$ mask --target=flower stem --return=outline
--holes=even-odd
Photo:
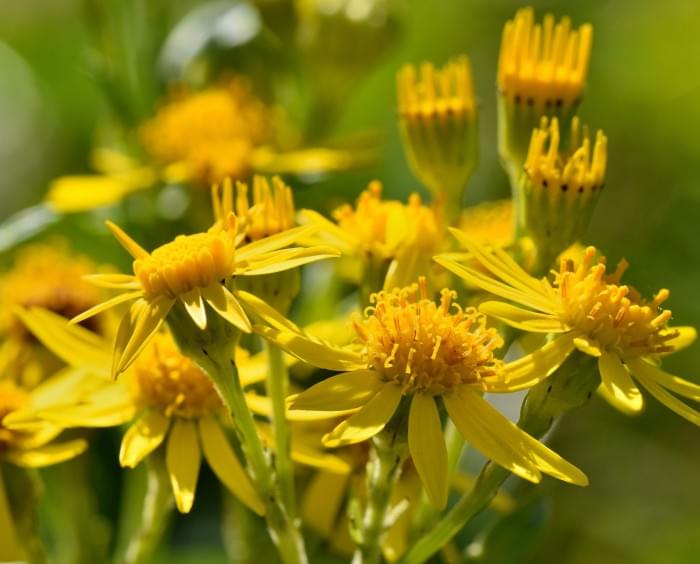
[[[0,529],[3,535],[3,540],[0,544],[0,562],[21,560],[21,555],[14,524],[14,522],[5,490],[5,486],[2,477],[0,472]]]
[[[367,489],[368,497],[367,504],[362,522],[361,540],[353,558],[353,564],[374,564],[380,562],[381,556],[381,541],[387,527],[386,519],[393,488],[400,475],[403,464],[408,455],[407,443],[399,425],[393,420],[386,428],[372,439],[372,448],[370,454],[370,459],[367,465]]]
[[[599,382],[594,359],[581,353],[573,353],[552,376],[531,389],[523,404],[518,425],[536,438],[542,437],[551,427],[556,418],[588,401]],[[510,475],[509,471],[491,462],[487,462],[480,473],[472,490],[466,493],[437,524],[430,532],[415,543],[403,558],[399,559],[399,564],[421,564],[438,551],[474,517],[484,509],[496,495],[501,485]]]
[[[283,504],[292,519],[296,518],[295,488],[293,466],[291,455],[291,443],[290,428],[286,419],[286,407],[285,400],[288,393],[289,375],[281,349],[265,340],[268,357],[267,391],[272,403],[273,414],[272,419],[275,448],[275,467]]]
[[[156,452],[146,459],[147,468],[146,485],[146,491],[141,508],[140,523],[133,528],[133,533],[122,555],[114,560],[120,564],[144,564],[149,562],[162,537],[174,506],[171,487],[168,475],[161,452]]]

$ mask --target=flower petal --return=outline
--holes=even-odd
[[[263,238],[243,246],[236,250],[236,261],[247,261],[262,254],[278,250],[291,244],[318,231],[318,226],[314,225],[307,225],[293,228],[271,236]]]
[[[217,422],[211,417],[204,417],[199,419],[199,429],[204,455],[212,470],[223,484],[247,506],[259,515],[264,515],[265,508],[245,470],[234,453],[228,440]]]
[[[601,384],[607,393],[604,397],[611,402],[614,407],[618,408],[625,413],[638,413],[643,409],[644,405],[643,397],[626,368],[620,359],[616,354],[604,353],[598,359],[598,366],[601,377]]]
[[[583,353],[593,357],[599,358],[603,353],[599,345],[593,340],[583,335],[579,335],[574,338],[573,342],[576,348]]]
[[[402,396],[401,388],[393,384],[384,384],[380,390],[362,409],[340,424],[322,439],[324,445],[331,448],[361,442],[370,438],[382,430],[397,409]]]
[[[116,203],[122,200],[132,190],[129,184],[123,180],[113,176],[89,175],[73,175],[60,177],[50,184],[46,199],[51,208],[60,213],[70,213],[86,211]]]
[[[371,400],[381,389],[384,385],[375,371],[365,369],[342,373],[323,380],[297,395],[290,405],[290,411],[343,411],[361,408]]]
[[[190,291],[180,295],[180,299],[189,315],[192,320],[199,329],[205,330],[207,326],[206,312],[200,291],[197,287]]]
[[[433,506],[441,511],[446,506],[448,493],[448,477],[447,452],[440,419],[433,397],[427,394],[417,393],[412,398],[409,415],[408,430],[408,443],[413,462],[425,488],[426,493]]]
[[[504,322],[511,326],[525,331],[547,333],[559,333],[569,330],[560,320],[557,316],[528,310],[502,302],[496,301],[487,301],[479,304],[479,311],[489,316]]]
[[[233,294],[221,284],[215,283],[201,290],[202,296],[206,301],[220,316],[233,325],[246,333],[252,332],[252,326],[242,306]]]
[[[83,279],[99,287],[115,289],[135,290],[140,288],[140,284],[138,280],[135,276],[126,274],[95,274],[83,276]]]
[[[4,455],[8,461],[16,465],[31,468],[38,468],[57,464],[73,458],[83,453],[88,448],[88,443],[82,438],[73,440],[49,445],[29,450],[22,450],[10,449]]]
[[[640,358],[626,360],[630,369],[635,376],[644,378],[650,380],[667,389],[675,393],[690,399],[700,402],[700,385],[688,381],[668,373],[664,371],[657,366]]]
[[[341,505],[345,498],[349,479],[349,475],[324,472],[318,472],[311,480],[303,495],[301,512],[305,525],[324,537],[328,537],[336,527],[341,510]]]
[[[290,331],[303,335],[303,331],[295,324],[280,313],[266,302],[253,294],[238,289],[234,294],[239,300],[264,322],[278,329]]]
[[[166,453],[166,466],[170,477],[177,508],[182,513],[189,513],[193,504],[201,461],[201,453],[194,422],[177,419],[174,424],[168,438]]]
[[[125,302],[136,300],[143,295],[143,291],[139,290],[137,291],[129,292],[118,295],[87,310],[71,319],[69,324],[77,324],[100,313]]]
[[[336,258],[340,256],[340,252],[335,248],[327,246],[316,246],[314,247],[298,247],[285,249],[262,255],[239,272],[239,274],[247,276],[255,276],[275,273],[292,269],[313,262],[330,258]]]
[[[697,331],[694,327],[686,326],[681,326],[677,327],[672,327],[668,329],[668,333],[678,333],[674,337],[664,342],[665,345],[673,347],[673,352],[684,349],[693,343],[697,337]]]
[[[564,334],[538,350],[515,361],[506,364],[504,368],[505,381],[485,381],[486,391],[497,393],[515,391],[529,388],[551,375],[566,359],[574,349],[573,334]]]
[[[110,221],[106,221],[106,225],[118,241],[131,256],[135,259],[141,259],[149,257],[149,253],[146,251],[117,225]]]
[[[122,467],[134,468],[149,454],[161,445],[167,433],[171,419],[158,410],[151,410],[130,427],[122,439],[119,456],[119,460]]]

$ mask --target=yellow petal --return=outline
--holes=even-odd
[[[246,314],[241,305],[232,293],[221,284],[215,283],[201,290],[202,296],[206,301],[220,316],[233,325],[246,333],[252,332],[252,326]]]
[[[357,239],[350,233],[340,228],[335,224],[314,210],[304,209],[298,213],[300,223],[307,224],[316,225],[318,230],[317,237],[329,243],[340,250],[344,254],[350,255],[353,254],[357,244]]]
[[[236,457],[228,440],[217,422],[212,417],[204,417],[199,419],[199,428],[203,451],[208,464],[219,479],[230,491],[258,515],[264,515],[265,508],[246,472]]]
[[[240,290],[234,293],[235,297],[258,316],[261,320],[275,328],[282,330],[291,331],[295,333],[302,334],[302,330],[296,325],[263,300],[253,294]]]
[[[318,246],[314,247],[298,247],[281,250],[261,255],[248,265],[236,273],[247,276],[254,276],[270,274],[284,271],[299,267],[314,262],[330,258],[336,258],[340,256],[340,252],[333,247],[323,246]]]
[[[166,450],[166,464],[172,486],[177,508],[182,513],[189,513],[193,504],[201,461],[201,453],[194,422],[178,419],[174,423],[169,435]]]
[[[131,190],[127,182],[112,176],[86,175],[62,176],[50,184],[46,199],[51,208],[60,213],[70,213],[86,211],[116,203],[122,200]]]
[[[206,311],[199,288],[194,288],[194,289],[184,294],[180,295],[180,299],[184,305],[187,312],[192,320],[201,330],[206,330],[207,324]]]
[[[100,428],[117,426],[132,420],[137,409],[132,402],[104,405],[94,404],[71,406],[61,406],[56,408],[44,409],[38,412],[38,416],[63,427],[91,427]]]
[[[18,450],[10,449],[4,455],[9,462],[19,466],[34,468],[38,468],[57,464],[73,458],[83,453],[88,448],[88,443],[83,438],[74,440],[53,444],[30,450]]]
[[[122,439],[119,457],[121,466],[132,468],[136,466],[148,455],[161,445],[167,433],[169,427],[170,419],[161,412],[157,410],[151,410],[130,427]]]
[[[426,394],[416,393],[412,400],[409,414],[408,433],[408,440],[411,456],[417,471],[425,488],[427,496],[435,508],[441,510],[446,507],[448,492],[448,480],[447,451],[443,435],[440,418],[433,397]]]
[[[126,315],[120,325],[115,346],[115,359],[118,358],[116,368],[115,377],[129,367],[160,327],[175,301],[165,297],[160,297],[152,301],[140,300],[132,305],[130,314]]]
[[[303,495],[301,511],[304,524],[325,538],[331,535],[337,524],[342,505],[345,498],[349,478],[348,474],[340,474],[324,472],[318,472],[311,480]]]
[[[646,375],[632,366],[630,366],[637,380],[661,403],[682,417],[695,424],[700,426],[700,412],[692,408],[673,395]]]
[[[106,225],[115,237],[128,253],[135,259],[141,259],[149,257],[149,253],[146,251],[117,225],[110,221],[106,221]]]
[[[587,355],[595,357],[599,357],[603,354],[600,348],[597,343],[585,336],[581,335],[575,337],[573,341],[574,344],[577,349]]]
[[[318,231],[318,227],[314,225],[307,225],[293,228],[248,244],[236,250],[236,257],[237,261],[248,261],[259,255],[277,250],[285,247]]]
[[[488,403],[475,393],[469,390],[460,390],[444,395],[443,399],[449,415],[457,428],[467,442],[488,458],[519,476],[527,480],[537,483],[541,480],[541,474],[531,458],[522,451],[522,437],[524,433],[493,408],[483,409],[480,403]]]
[[[118,295],[87,310],[71,319],[70,324],[77,324],[87,319],[114,307],[120,304],[140,298],[144,293],[140,290],[137,291],[129,292]]]
[[[569,330],[560,320],[557,316],[528,310],[498,301],[486,301],[479,305],[479,311],[489,316],[502,321],[511,326],[525,331],[547,333],[557,333]]]
[[[378,393],[359,411],[343,422],[323,437],[323,444],[330,448],[361,442],[370,438],[382,430],[397,409],[402,396],[401,388],[393,384],[384,384]]]
[[[697,337],[697,332],[694,327],[686,326],[682,326],[678,327],[672,327],[667,330],[672,333],[677,332],[678,335],[668,340],[663,344],[673,347],[673,352],[684,349],[693,343]]]
[[[290,411],[300,410],[321,411],[344,411],[360,408],[366,404],[379,392],[383,385],[377,373],[371,370],[357,370],[336,375],[321,381],[310,388],[302,392],[296,396],[290,406]]]
[[[83,276],[83,279],[99,287],[117,289],[135,290],[140,288],[140,283],[133,275],[123,274],[95,274]]]
[[[18,308],[14,311],[20,319],[35,336],[52,352],[71,366],[80,367],[100,373],[108,374],[112,356],[109,344],[106,340],[80,326],[72,326],[68,325],[65,318],[52,312],[34,307],[29,309]]]
[[[611,400],[612,405],[619,408],[626,413],[632,412],[633,413],[639,412],[643,409],[644,403],[642,394],[635,384],[626,368],[620,359],[616,354],[604,353],[598,359],[598,365],[601,378],[601,384],[608,393],[606,399]]]
[[[653,381],[672,392],[693,400],[700,402],[700,385],[688,381],[664,371],[657,366],[640,358],[626,360],[634,376],[640,375],[646,379]]]

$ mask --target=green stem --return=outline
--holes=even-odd
[[[21,560],[21,554],[17,538],[14,522],[7,497],[0,467],[0,530],[4,539],[0,543],[0,561],[17,561]]]
[[[291,440],[290,429],[286,417],[286,405],[285,400],[288,394],[289,376],[282,350],[265,340],[268,359],[267,390],[273,409],[272,420],[275,448],[275,467],[283,504],[292,519],[296,518],[295,488],[293,463],[291,457]]]
[[[48,561],[42,538],[39,531],[38,508],[44,493],[43,484],[37,470],[7,464],[3,466],[3,480],[6,487],[6,493],[11,514],[20,548],[25,560],[30,564],[43,564]]]
[[[531,389],[523,404],[518,426],[537,438],[542,437],[551,427],[555,419],[567,412],[586,403],[600,382],[595,367],[595,359],[575,351],[552,376]],[[485,508],[497,494],[502,484],[510,475],[509,471],[488,461],[483,468],[472,490],[464,495],[428,534],[417,541],[399,562],[399,564],[421,564],[438,551],[473,518]]]
[[[368,499],[362,524],[361,539],[353,559],[353,564],[374,564],[380,562],[381,556],[381,541],[387,527],[386,519],[392,491],[394,486],[400,475],[402,466],[408,454],[405,438],[397,432],[395,424],[381,432],[372,439],[372,448],[370,454],[370,459],[367,465],[367,485]]]
[[[157,452],[146,458],[146,489],[141,510],[140,521],[137,526],[133,528],[133,533],[122,555],[114,560],[119,564],[144,564],[149,562],[162,537],[174,506],[171,485],[161,452]]]

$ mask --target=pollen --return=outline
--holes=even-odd
[[[660,290],[651,301],[644,300],[634,288],[619,283],[628,263],[621,261],[614,273],[606,273],[605,257],[596,258],[596,249],[588,246],[580,264],[576,267],[571,260],[562,259],[559,272],[555,274],[555,284],[559,290],[563,318],[569,326],[609,352],[616,352],[624,356],[637,356],[670,352],[674,349],[665,343],[679,335],[666,326],[672,317],[671,311],[660,307],[668,299],[670,292],[665,289]]]
[[[495,330],[486,327],[485,317],[472,308],[464,309],[454,302],[456,292],[444,288],[437,303],[429,298],[425,279],[421,278],[418,283],[406,288],[376,293],[371,298],[372,306],[366,308],[363,319],[355,319],[355,329],[361,341],[365,344],[368,366],[380,374],[383,380],[401,385],[405,393],[423,392],[438,395],[462,385],[479,385],[483,379],[498,375],[501,363],[492,353],[504,343]]]
[[[241,229],[249,241],[254,241],[280,233],[294,227],[296,223],[294,202],[292,190],[278,177],[273,177],[270,182],[265,177],[257,175],[253,179],[252,189],[249,195],[249,185],[243,182],[236,182],[235,191],[230,179],[224,180],[222,186],[216,185],[212,188],[212,198],[214,213],[217,220],[221,221],[231,212],[235,213],[241,224]]]
[[[601,130],[597,131],[593,145],[587,127],[582,127],[578,118],[573,118],[571,126],[571,136],[567,152],[561,149],[559,124],[557,118],[542,118],[540,127],[533,131],[526,161],[524,167],[526,173],[531,181],[533,192],[545,192],[553,199],[566,196],[568,192],[570,198],[591,196],[600,190],[603,186],[605,178],[607,157],[607,139]]]
[[[183,89],[173,92],[169,101],[162,106],[153,118],[142,125],[140,137],[146,151],[163,164],[183,163],[199,184],[218,182],[229,176],[239,178],[250,172],[253,149],[266,143],[271,137],[271,112],[263,102],[254,96],[245,82],[235,78],[214,87],[194,93]]]
[[[205,288],[232,275],[235,267],[235,244],[234,237],[230,231],[215,227],[204,233],[178,236],[172,241],[156,249],[148,257],[136,259],[133,264],[133,270],[142,287],[146,297],[165,296],[175,298],[196,288]]]
[[[462,56],[450,61],[441,69],[437,69],[430,63],[421,64],[419,72],[415,65],[405,65],[399,72],[397,76],[398,108],[400,116],[407,119],[442,119],[457,118],[461,116],[474,117],[475,103],[471,70],[467,56]]]
[[[215,412],[221,408],[223,404],[210,379],[192,360],[181,354],[170,336],[164,333],[158,333],[135,362],[131,370],[131,380],[134,397],[137,404],[145,408],[158,409],[169,417],[197,418]]]
[[[7,415],[22,408],[27,401],[28,395],[11,381],[5,380],[0,382],[0,455],[6,446],[13,442],[18,433],[3,427],[2,422]]]
[[[555,23],[554,15],[546,14],[542,24],[535,24],[533,8],[524,8],[517,12],[514,19],[507,22],[504,28],[499,56],[498,77],[499,90],[510,102],[535,107],[539,110],[570,108],[580,99],[586,79],[592,42],[592,26],[587,23],[574,31],[568,16]]]
[[[27,330],[11,311],[13,306],[42,307],[67,318],[71,318],[99,303],[102,298],[99,289],[82,279],[84,276],[95,272],[97,266],[86,257],[70,253],[65,243],[61,240],[56,240],[49,243],[30,245],[23,249],[16,259],[14,265],[0,280],[0,331],[4,336],[22,339],[30,337]],[[95,320],[89,320],[89,329],[96,329]]]

